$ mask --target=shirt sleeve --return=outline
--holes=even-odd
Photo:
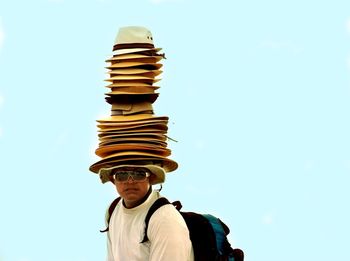
[[[149,223],[147,234],[150,241],[150,256],[149,261],[189,261],[193,260],[192,244],[191,243],[188,229],[184,220],[179,212],[175,209],[173,205],[168,204],[158,209],[152,216]]]
[[[106,261],[114,261],[114,259],[111,248],[111,242],[109,232],[107,232],[107,254]]]

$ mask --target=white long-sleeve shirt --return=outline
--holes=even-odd
[[[180,214],[173,205],[169,204],[163,206],[156,211],[152,216],[149,223],[147,234],[149,241],[144,243],[140,243],[144,237],[145,219],[147,212],[151,206],[160,196],[157,191],[153,191],[144,203],[134,208],[128,209],[124,207],[121,200],[117,205],[110,219],[107,244],[108,254],[107,261],[194,261],[192,245],[189,236],[189,232],[185,222]]]

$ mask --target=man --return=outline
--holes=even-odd
[[[151,217],[147,231],[149,242],[141,243],[144,237],[145,223],[145,218],[148,211],[152,205],[160,196],[159,192],[152,189],[152,185],[156,184],[163,183],[165,179],[165,173],[164,169],[156,165],[149,164],[147,165],[122,165],[109,168],[102,168],[99,175],[109,175],[110,181],[114,183],[117,191],[121,197],[111,216],[109,224],[107,247],[108,251],[107,261],[194,261],[192,245],[189,236],[189,232],[185,222],[180,214],[173,205],[168,204],[158,209]]]

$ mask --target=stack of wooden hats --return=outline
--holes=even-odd
[[[172,172],[178,167],[177,163],[169,158],[171,151],[167,146],[168,116],[154,116],[153,105],[159,94],[155,91],[160,88],[155,85],[159,80],[158,76],[162,73],[160,60],[165,56],[158,52],[162,49],[154,47],[152,34],[147,28],[136,26],[120,27],[113,49],[113,56],[108,59],[109,78],[105,81],[109,82],[105,100],[111,105],[111,116],[103,119],[98,119],[99,145],[95,152],[101,159],[89,167],[92,172],[99,173],[103,183],[108,181],[109,177],[101,176],[101,169],[106,169],[121,165],[146,165],[153,164],[163,168],[165,172]]]

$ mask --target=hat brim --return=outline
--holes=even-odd
[[[102,122],[97,124],[98,127],[103,129],[104,128],[112,127],[121,128],[134,128],[151,127],[155,127],[162,126],[162,128],[165,127],[163,128],[167,127],[167,121],[140,121],[138,122]]]
[[[167,148],[163,148],[158,146],[153,145],[153,146],[149,145],[145,145],[134,143],[136,144],[129,144],[121,143],[119,144],[113,144],[109,145],[101,146],[95,150],[95,154],[101,157],[106,157],[115,153],[119,151],[131,150],[140,151],[144,151],[151,152],[158,155],[165,157],[170,156],[171,152],[171,150]]]
[[[97,125],[100,130],[105,131],[121,131],[121,130],[126,132],[126,131],[134,129],[134,130],[138,130],[142,133],[144,129],[150,129],[166,132],[168,129],[167,125],[163,124],[155,124],[151,123],[153,124],[132,125],[123,126],[107,125],[100,125],[102,124]]]
[[[116,78],[113,77],[105,80],[107,82],[112,82],[113,86],[115,84],[120,84],[116,86],[135,86],[143,84],[152,85],[157,82],[161,80],[159,79],[158,79],[147,77],[128,77],[126,74],[123,80],[122,77]]]
[[[152,82],[151,83],[136,81],[117,81],[113,83],[106,86],[104,86],[108,88],[121,87],[135,87],[139,86],[148,87],[153,87]],[[153,86],[158,88],[160,88],[157,86]]]
[[[123,49],[115,50],[113,53],[113,55],[119,55],[126,54],[137,53],[147,51],[153,51],[157,52],[163,49],[161,48],[151,48],[153,49],[145,48],[129,48],[127,49]]]
[[[106,95],[115,94],[151,94],[156,92],[154,91],[160,88],[156,86],[152,87],[138,86],[135,86],[131,87],[112,87],[110,91],[111,92],[105,93]]]
[[[166,116],[155,116],[151,114],[136,114],[138,115],[122,116],[111,116],[103,118],[96,120],[97,122],[104,123],[120,123],[120,124],[124,123],[128,124],[141,123],[160,122],[168,122],[169,118]]]
[[[143,69],[155,70],[159,70],[163,65],[160,63],[153,63],[150,61],[144,60],[146,61],[126,61],[114,63],[104,68],[112,70],[116,68],[126,68],[138,66],[142,68]]]
[[[152,104],[156,101],[159,95],[159,93],[150,93],[145,94],[129,95],[129,93],[127,93],[125,94],[112,95],[110,94],[106,95],[105,99],[106,101],[107,102],[112,105],[115,104],[122,103],[126,101],[128,101],[132,103],[144,102],[148,102]],[[152,114],[153,114],[153,112],[149,113]],[[145,113],[147,112],[142,112]]]
[[[124,54],[112,56],[112,57],[106,60],[106,62],[110,62],[122,60],[139,59],[152,59],[156,62],[157,62],[164,58],[163,57],[162,55],[157,55],[151,56],[140,53],[127,53],[129,54]]]
[[[113,91],[134,91],[135,89],[138,90],[150,90],[154,91],[160,88],[159,86],[152,85],[140,84],[142,85],[128,86],[105,86],[112,90]]]
[[[114,134],[112,135],[121,135],[125,134],[134,135],[145,134],[143,133],[150,134],[154,134],[166,136],[167,131],[160,130],[156,130],[151,128],[142,128],[141,130],[139,129],[130,129],[125,132],[125,130],[98,130],[98,135],[102,135],[102,136]]]
[[[119,152],[108,156],[91,165],[89,169],[96,174],[100,168],[105,168],[112,167],[119,164],[129,164],[136,161],[151,161],[162,167],[167,172],[172,172],[178,168],[178,163],[168,158],[151,153],[140,151],[122,151],[124,152]]]
[[[165,142],[167,140],[167,136],[165,135],[153,133],[145,133],[147,132],[141,133],[131,133],[116,134],[112,132],[104,134],[99,134],[98,136],[101,141],[109,138],[114,139],[119,139],[117,138],[129,140],[127,139],[131,138],[129,139],[138,139],[142,140],[147,139],[152,139],[161,141]]]
[[[147,76],[136,74],[118,74],[114,75],[113,73],[113,77],[111,74],[111,77],[106,80],[108,81],[112,81],[129,80],[152,80],[153,82],[157,79],[154,79],[154,77]]]
[[[127,67],[129,68],[120,68],[109,71],[108,74],[113,75],[140,75],[138,74],[145,75],[149,75],[154,77],[160,75],[162,72],[162,70],[150,70],[139,68]]]
[[[153,91],[148,91],[144,92],[140,91],[140,92],[122,91],[113,91],[111,92],[106,93],[104,94],[109,96],[118,95],[145,95],[158,94],[160,93],[156,93]]]
[[[119,144],[124,144],[142,146],[147,146],[160,148],[164,149],[167,148],[167,142],[162,140],[152,138],[145,136],[139,137],[135,137],[121,138],[114,136],[106,136],[108,137],[99,138],[99,147],[103,146]]]

